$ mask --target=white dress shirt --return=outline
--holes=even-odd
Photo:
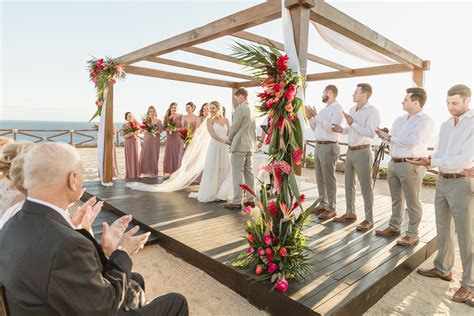
[[[350,126],[343,128],[343,134],[348,135],[348,142],[349,146],[357,146],[371,144],[371,139],[376,135],[375,132],[376,129],[381,123],[379,111],[372,105],[366,103],[356,112],[357,106],[351,107],[349,114],[353,117],[353,122]]]
[[[434,122],[431,117],[422,111],[420,111],[409,118],[408,114],[399,117],[395,120],[389,133],[391,135],[389,144],[390,146],[390,156],[393,158],[400,158],[423,157],[428,156],[428,145],[434,133]]]
[[[309,120],[310,125],[312,129],[315,133],[315,139],[318,141],[331,141],[338,142],[340,137],[339,133],[334,132],[332,129],[332,124],[336,124],[340,125],[343,120],[343,110],[341,105],[336,101],[328,105],[318,114],[313,118]]]
[[[452,117],[441,125],[438,144],[435,149],[435,153],[431,156],[431,165],[434,167],[439,167],[439,170],[444,173],[459,173],[462,169],[474,166],[474,110],[470,110],[458,118],[460,119],[455,127],[454,122],[454,118]]]
[[[37,199],[29,197],[27,197],[27,200],[36,203],[46,206],[52,209],[61,215],[72,228],[75,229],[74,225],[72,223],[70,218],[70,214],[65,210],[58,207],[50,203]]]

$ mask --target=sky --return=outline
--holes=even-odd
[[[92,83],[88,81],[86,63],[91,57],[118,56],[203,25],[222,17],[255,5],[264,1],[63,1],[1,1],[0,10],[1,22],[0,77],[0,119],[21,120],[87,121],[95,111],[95,91]],[[453,84],[464,83],[472,88],[472,22],[473,6],[471,1],[326,1],[330,4],[425,60],[431,60],[431,70],[427,72],[425,87],[429,97],[424,110],[431,115],[438,126],[449,116],[446,107],[446,92]],[[138,117],[143,116],[149,104],[157,107],[159,116],[163,116],[171,101],[179,102],[178,111],[183,112],[189,100],[198,105],[215,99],[227,107],[231,108],[231,89],[130,75],[126,79],[117,83],[114,90],[114,121],[121,122],[126,111],[131,111]],[[369,82],[374,90],[370,102],[380,109],[383,126],[390,127],[395,117],[403,114],[401,104],[406,88],[413,86],[410,73],[400,74],[314,82],[308,83],[305,102],[322,110],[321,93],[327,84],[336,84],[339,89],[339,101],[347,112],[352,105],[352,94],[358,82]],[[322,40],[312,27],[309,34],[309,52],[353,68],[373,65],[337,51]],[[244,72],[240,66],[183,52],[174,52],[161,57],[233,71]],[[283,43],[281,19],[247,30]],[[182,73],[225,79],[236,79],[141,61],[140,66]],[[228,54],[233,38],[226,37],[197,46]],[[308,61],[308,74],[333,70]],[[252,89],[251,102],[255,102],[258,89]]]

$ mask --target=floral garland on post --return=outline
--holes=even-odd
[[[110,83],[115,84],[118,79],[123,79],[126,75],[121,66],[117,63],[110,57],[102,58],[98,59],[94,57],[87,62],[88,66],[89,76],[90,81],[94,83],[96,89],[97,99],[95,103],[97,107],[97,109],[95,113],[90,120],[91,122],[95,117],[100,116],[105,94],[106,94],[108,85]]]
[[[261,103],[256,109],[264,115],[268,115],[267,137],[264,142],[269,145],[270,164],[262,169],[273,175],[273,189],[276,193],[276,199],[269,202],[265,182],[261,186],[259,197],[248,186],[240,185],[243,189],[253,196],[260,211],[258,215],[247,220],[245,229],[249,246],[247,250],[239,255],[232,265],[247,269],[256,275],[257,280],[270,280],[274,288],[283,293],[288,290],[288,279],[303,279],[305,275],[311,271],[308,262],[307,238],[302,232],[303,227],[311,221],[310,211],[318,203],[319,199],[306,209],[301,206],[306,196],[299,193],[294,167],[301,164],[303,141],[302,129],[296,113],[303,108],[302,100],[296,96],[297,89],[302,89],[304,84],[303,78],[288,68],[288,56],[281,54],[272,43],[268,42],[269,49],[259,45],[249,45],[238,43],[232,46],[233,54],[245,66],[253,69],[253,74],[260,82],[264,92],[258,94]],[[251,207],[245,207],[244,213],[251,214]]]

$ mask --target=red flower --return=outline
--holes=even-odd
[[[292,153],[293,161],[296,165],[300,165],[302,162],[301,157],[302,159],[302,149],[300,148],[296,151],[292,149]]]
[[[287,255],[287,251],[285,247],[281,247],[283,248],[280,248],[280,254],[282,257],[286,257]]]
[[[293,205],[293,209],[297,208],[299,206],[299,202],[297,201],[295,201]]]
[[[247,253],[252,254],[255,252],[254,248],[252,247],[248,247],[247,252]]]
[[[258,255],[261,256],[265,255],[265,251],[263,249],[259,249],[257,252]]]
[[[97,100],[96,100],[95,104],[98,106],[99,106],[103,103],[101,101]]]
[[[294,122],[296,121],[296,114],[292,113],[294,114],[289,114],[289,116],[288,116],[291,121]]]
[[[285,97],[288,102],[294,101],[293,100],[296,93],[296,87],[292,84],[290,84],[285,94]]]
[[[257,266],[255,271],[256,275],[260,275],[263,271],[263,269],[261,265],[259,265]]]
[[[114,84],[116,83],[116,80],[113,78],[112,77],[110,81],[113,83],[111,84]]]
[[[293,110],[293,105],[292,107],[291,103],[289,103],[285,106],[285,110],[288,112],[294,111]]]
[[[288,61],[289,57],[286,55],[282,56],[280,56],[277,61],[277,67],[279,72],[280,72],[284,71],[288,69]]]
[[[275,201],[273,199],[268,205],[268,210],[271,215],[276,218],[278,217],[278,212]]]
[[[253,243],[254,242],[254,238],[253,234],[249,234],[247,238],[250,243]]]
[[[271,236],[270,235],[266,235],[263,237],[263,241],[266,245],[270,245],[272,242]]]
[[[265,251],[266,255],[272,255],[273,253],[272,249],[270,248],[266,248]]]
[[[301,194],[300,197],[301,202],[304,202],[305,198],[305,195],[303,194]]]
[[[274,257],[272,256],[274,255],[267,255],[267,259],[268,261],[272,261]]]
[[[269,273],[273,273],[273,272],[277,271],[278,267],[275,263],[271,262],[269,262],[267,266],[267,269]]]
[[[285,84],[285,82],[281,81],[277,84],[275,84],[273,88],[274,92],[277,92],[284,88]]]
[[[248,192],[253,196],[256,197],[256,196],[252,189],[246,185],[245,184],[241,184],[238,186],[242,187],[240,188]]]
[[[284,278],[279,281],[278,282],[275,287],[279,292],[284,293],[288,290],[288,283]]]

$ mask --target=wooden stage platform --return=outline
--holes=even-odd
[[[223,284],[234,290],[254,305],[269,312],[273,315],[316,315],[324,314],[347,315],[357,315],[363,313],[436,250],[436,234],[433,204],[423,204],[424,215],[419,229],[420,243],[414,247],[406,248],[396,245],[396,237],[384,238],[375,235],[374,230],[386,227],[391,214],[391,205],[390,196],[375,196],[375,225],[373,230],[365,233],[357,232],[355,228],[356,224],[344,224],[314,219],[306,231],[309,238],[309,246],[314,252],[311,257],[313,272],[302,283],[292,282],[286,296],[274,291],[270,292],[268,284],[251,280],[245,272],[230,265],[237,254],[248,247],[244,237],[244,227],[247,216],[240,212],[225,209],[222,203],[201,203],[187,197],[192,187],[182,191],[170,193],[154,193],[134,191],[126,188],[124,180],[116,180],[114,187],[103,187],[97,182],[87,182],[84,199],[93,194],[106,202],[104,209],[117,215],[131,214],[144,230],[150,230],[163,248],[209,274]],[[308,197],[304,204],[309,205],[316,198],[317,190],[315,184],[301,183],[301,191]],[[358,193],[356,202],[358,219],[363,220],[362,198]],[[340,212],[345,209],[344,190],[338,189],[338,204]],[[402,230],[406,230],[406,213]]]

